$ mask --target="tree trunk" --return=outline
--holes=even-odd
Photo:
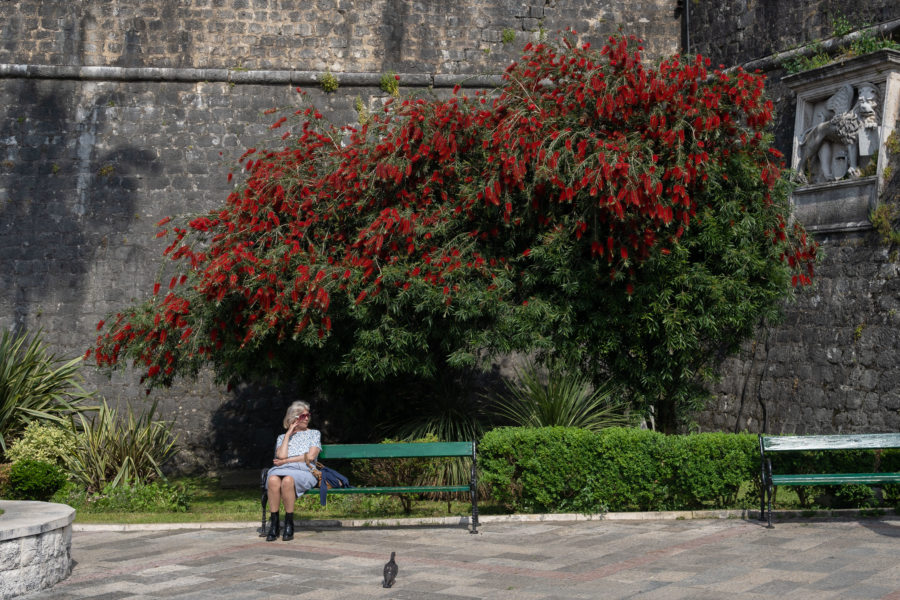
[[[677,433],[677,418],[674,400],[670,398],[665,398],[657,401],[655,406],[656,420],[656,430],[665,434],[673,434]]]

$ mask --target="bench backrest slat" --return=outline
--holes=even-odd
[[[824,435],[796,436],[762,436],[763,449],[768,452],[789,451],[837,450],[846,449],[869,449],[900,448],[900,433],[890,433],[886,434]]]
[[[473,456],[473,442],[432,442],[430,443],[401,443],[379,444],[329,444],[323,445],[319,457],[325,459],[378,458],[406,458],[431,457]]]

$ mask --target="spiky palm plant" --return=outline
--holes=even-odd
[[[154,419],[157,403],[153,403],[148,411],[137,417],[129,406],[125,418],[119,418],[117,409],[109,407],[104,399],[97,413],[90,421],[82,414],[78,415],[76,439],[74,450],[65,460],[71,476],[92,492],[100,491],[109,486],[114,487],[125,484],[146,483],[163,476],[162,467],[176,452],[176,441],[171,432],[172,424]]]
[[[60,361],[46,349],[41,340],[40,331],[31,336],[27,333],[17,334],[4,329],[0,342],[0,449],[5,453],[8,442],[20,435],[28,423],[34,420],[65,423],[71,414],[97,407],[81,404],[94,396],[81,387],[81,378],[78,372],[82,358],[76,358],[66,362]]]
[[[531,362],[516,370],[516,378],[505,380],[507,393],[496,396],[492,409],[495,414],[515,426],[543,427],[554,426],[576,427],[593,431],[598,431],[606,427],[630,425],[632,420],[627,413],[627,404],[618,399],[619,390],[608,383],[595,388],[587,378],[561,368],[542,369]]]

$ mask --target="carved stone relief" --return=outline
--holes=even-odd
[[[883,148],[884,142],[895,126],[900,100],[900,51],[882,50],[874,53],[786,77],[782,81],[797,94],[792,167],[799,185],[792,197],[794,216],[811,231],[838,231],[870,228],[869,215],[877,205],[885,159]]]
[[[799,159],[798,173],[803,183],[820,183],[839,180],[846,177],[857,178],[864,173],[879,145],[880,132],[878,111],[880,91],[872,82],[863,82],[854,86],[847,84],[842,85],[837,92],[823,102],[819,102],[813,106],[813,123],[802,133],[799,145]]]

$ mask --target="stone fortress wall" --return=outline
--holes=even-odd
[[[899,431],[900,427],[900,264],[897,247],[884,243],[876,232],[871,231],[819,234],[815,237],[822,245],[822,261],[817,267],[815,287],[798,295],[797,302],[787,305],[783,323],[763,328],[739,356],[726,361],[721,370],[723,380],[712,388],[716,399],[696,420],[699,430],[761,431],[765,413],[768,433],[831,433]],[[835,19],[844,19],[854,26],[875,25],[892,28],[896,41],[900,6],[890,0],[870,0],[853,4],[831,0],[807,0],[800,2],[738,0],[733,2],[691,3],[691,48],[718,63],[760,65],[768,77],[767,91],[776,104],[776,145],[790,158],[796,97],[780,80],[786,73],[777,61],[765,60],[771,55],[831,37]],[[900,156],[894,156],[894,173],[882,194],[882,201],[900,202],[900,178],[897,174]]]
[[[0,0],[0,327],[42,328],[46,342],[62,357],[81,356],[93,339],[97,321],[148,293],[160,272],[163,241],[154,239],[155,225],[162,217],[218,207],[230,190],[226,177],[237,156],[267,136],[266,108],[298,105],[295,87],[302,86],[316,106],[337,124],[357,121],[356,98],[372,108],[387,96],[379,89],[380,76],[390,70],[400,74],[402,91],[448,91],[456,81],[477,82],[479,75],[496,75],[521,53],[524,43],[569,27],[598,42],[622,28],[651,40],[647,48],[661,55],[676,52],[680,22],[675,17],[675,0],[587,2],[583,0],[463,0],[459,2],[386,0],[111,0]],[[153,393],[162,415],[175,419],[183,448],[179,466],[187,470],[209,464],[258,466],[269,455],[285,400],[254,388],[229,392],[205,379]],[[137,371],[115,374],[111,380],[87,368],[88,383],[114,404],[146,402]],[[325,95],[315,81],[320,72],[329,70],[340,79],[339,91]]]
[[[692,47],[730,64],[821,35],[826,22],[771,20],[776,11],[815,15],[834,3],[807,1],[785,10],[777,0],[707,3],[673,0],[462,0],[458,2],[387,0],[162,0],[150,3],[133,0],[0,0],[0,327],[42,328],[46,340],[61,357],[81,355],[93,338],[97,321],[148,291],[160,273],[162,242],[154,239],[155,225],[162,217],[216,208],[230,190],[225,177],[235,157],[267,135],[266,108],[296,105],[298,85],[334,123],[355,122],[357,98],[372,108],[385,97],[377,82],[387,70],[401,74],[401,88],[444,93],[457,81],[479,86],[517,57],[526,42],[571,26],[586,39],[599,42],[619,30],[645,38],[650,56],[675,53],[686,36]],[[898,429],[900,371],[891,357],[897,355],[897,270],[886,249],[867,234],[828,240],[819,287],[790,308],[785,325],[765,331],[743,356],[728,362],[715,409],[699,416],[700,428],[757,428],[757,396],[770,400],[770,422],[777,412],[782,428],[803,431]],[[208,464],[256,466],[271,449],[273,412],[283,411],[283,399],[248,388],[229,392],[203,379],[153,393],[164,416],[176,419],[183,447],[180,466],[189,469]],[[87,368],[88,383],[113,403],[143,403],[144,394],[135,371],[114,375],[111,381]],[[888,0],[865,0],[853,12],[881,20],[900,16]],[[324,95],[315,82],[322,70],[338,75],[339,91]]]

